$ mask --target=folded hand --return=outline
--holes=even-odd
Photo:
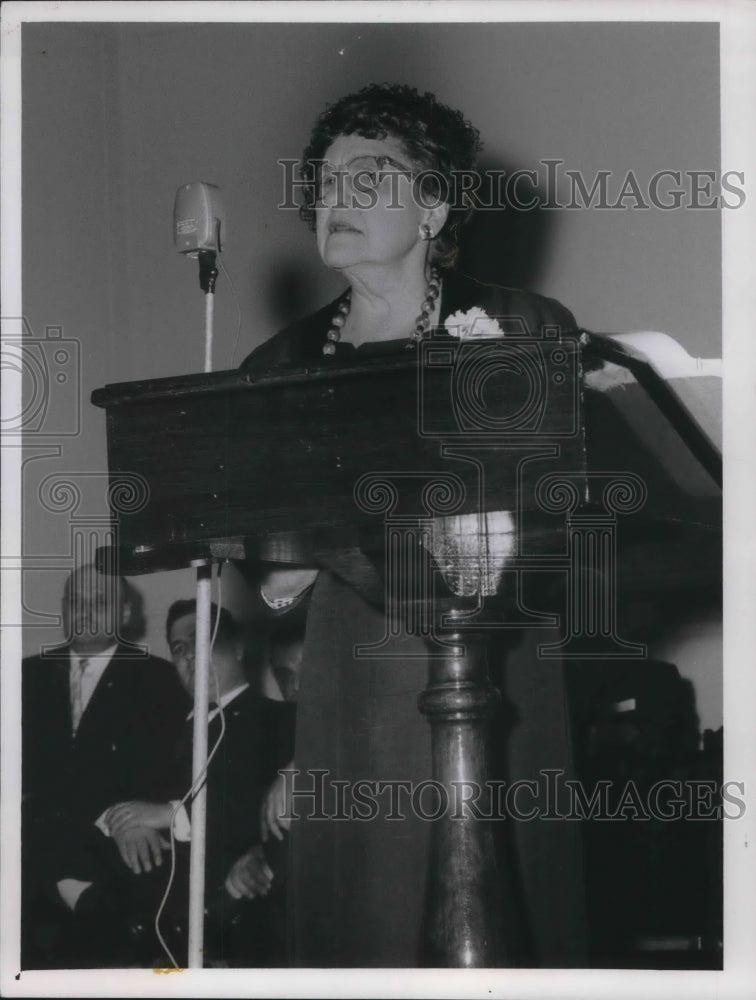
[[[235,899],[247,898],[252,899],[258,896],[265,896],[270,890],[273,878],[273,873],[266,861],[261,845],[255,845],[250,851],[240,857],[231,868],[225,882],[225,887],[228,893]]]
[[[150,872],[154,866],[158,867],[162,865],[162,852],[164,843],[163,839],[156,830],[146,827],[133,827],[113,835],[115,843],[124,862],[135,874]]]
[[[116,804],[107,811],[104,818],[112,837],[114,837],[136,827],[148,827],[154,830],[166,829],[170,827],[173,812],[173,808],[170,803],[159,803],[135,800]]]

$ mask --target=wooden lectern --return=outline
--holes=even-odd
[[[625,567],[639,589],[713,583],[719,570],[721,455],[689,401],[640,354],[605,337],[586,334],[461,342],[445,335],[432,336],[421,344],[357,351],[349,361],[326,359],[307,368],[282,368],[250,374],[231,371],[106,386],[93,394],[93,404],[106,408],[111,502],[119,572],[128,575],[188,566],[192,560],[281,559],[327,567],[384,591],[388,629],[400,617],[426,638],[433,653],[419,706],[430,722],[434,780],[486,782],[485,720],[499,696],[488,679],[484,639],[492,618],[485,599],[497,594],[497,614],[509,615],[512,627],[539,623],[520,598],[523,581],[547,569],[564,574],[568,605],[560,643],[543,654],[558,657],[637,657],[643,653],[616,628],[617,579]],[[442,817],[433,824],[425,950],[427,964],[481,968],[509,964],[490,822]],[[424,571],[409,577],[401,570],[409,553],[423,554]],[[650,571],[645,545],[656,540],[668,555]]]

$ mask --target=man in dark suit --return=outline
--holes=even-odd
[[[238,627],[228,611],[221,608],[212,652],[208,738],[210,751],[207,782],[205,961],[238,966],[283,964],[282,883],[274,856],[266,857],[260,840],[260,807],[263,795],[276,773],[292,756],[294,705],[262,698],[249,684],[243,666],[243,647]],[[146,775],[137,797],[112,803],[87,837],[90,871],[95,882],[88,894],[99,897],[99,916],[108,912],[101,904],[108,899],[132,916],[121,935],[139,932],[139,960],[147,962],[157,957],[162,949],[152,930],[153,919],[166,889],[168,865],[145,864],[134,848],[134,839],[156,837],[165,848],[173,831],[177,867],[160,926],[175,960],[182,964],[186,957],[189,849],[191,821],[192,747],[193,712],[189,712],[173,749]],[[166,632],[175,670],[188,693],[194,686],[196,603],[183,600],[174,603],[168,613]]]
[[[89,564],[72,573],[65,586],[62,611],[67,643],[24,660],[22,672],[22,778],[23,794],[22,827],[23,963],[26,967],[56,965],[74,958],[66,958],[67,912],[75,910],[88,886],[87,870],[79,856],[79,831],[90,827],[107,807],[135,795],[152,767],[167,754],[186,713],[186,697],[170,664],[123,639],[136,614],[136,592],[121,578],[100,574]],[[158,837],[142,833],[131,846],[147,866],[159,862]]]
[[[278,965],[283,963],[283,871],[279,868],[278,845],[267,856],[260,842],[260,810],[263,796],[276,774],[293,756],[294,705],[261,697],[248,682],[243,665],[243,646],[238,626],[226,609],[212,608],[213,622],[218,618],[211,663],[208,743],[210,750],[221,740],[208,766],[205,889],[205,961],[238,966]],[[121,803],[109,811],[105,819],[115,840],[143,824],[169,837],[172,826],[176,840],[178,871],[168,902],[167,912],[176,916],[172,924],[186,930],[188,860],[191,831],[191,799],[178,811],[175,807],[191,786],[191,739],[192,717],[163,776],[155,774],[148,801]],[[194,690],[196,608],[195,601],[177,601],[169,610],[165,629],[174,665],[187,692]],[[180,936],[175,942],[182,958],[186,942]]]

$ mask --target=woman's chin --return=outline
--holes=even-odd
[[[361,259],[352,249],[345,247],[326,247],[321,255],[323,261],[329,268],[343,269],[360,263]]]

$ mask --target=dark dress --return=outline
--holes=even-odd
[[[295,764],[302,773],[294,788],[314,788],[312,770],[326,771],[326,789],[330,782],[385,781],[418,783],[431,777],[430,728],[417,709],[417,697],[427,683],[426,646],[417,635],[394,636],[381,659],[354,660],[354,644],[377,642],[385,633],[385,613],[374,601],[376,586],[360,585],[365,573],[350,573],[348,558],[323,563],[311,595],[304,642],[297,716]],[[312,799],[295,798],[290,839],[289,929],[292,964],[299,966],[338,967],[414,967],[421,964],[421,934],[430,826],[399,799],[400,819],[390,817],[388,791],[376,797],[380,807],[375,819],[307,818]],[[582,875],[577,834],[564,824],[519,824],[514,832],[524,896],[518,922],[531,928],[532,948],[518,960],[545,966],[579,966],[583,961]],[[561,666],[553,661],[533,663],[534,638],[525,637],[508,661],[508,697],[517,699],[518,724],[508,741],[509,768],[514,777],[536,777],[540,767],[561,767],[570,772],[568,726]],[[484,285],[453,272],[444,273],[441,300],[441,322],[457,311],[476,307],[537,337],[545,324],[575,330],[573,316],[557,302],[524,292]],[[271,338],[244,361],[242,368],[249,370],[320,360],[336,301]],[[339,812],[333,793],[323,804],[326,816]],[[356,351],[351,344],[338,344],[337,357]],[[537,641],[554,640],[540,629]]]

